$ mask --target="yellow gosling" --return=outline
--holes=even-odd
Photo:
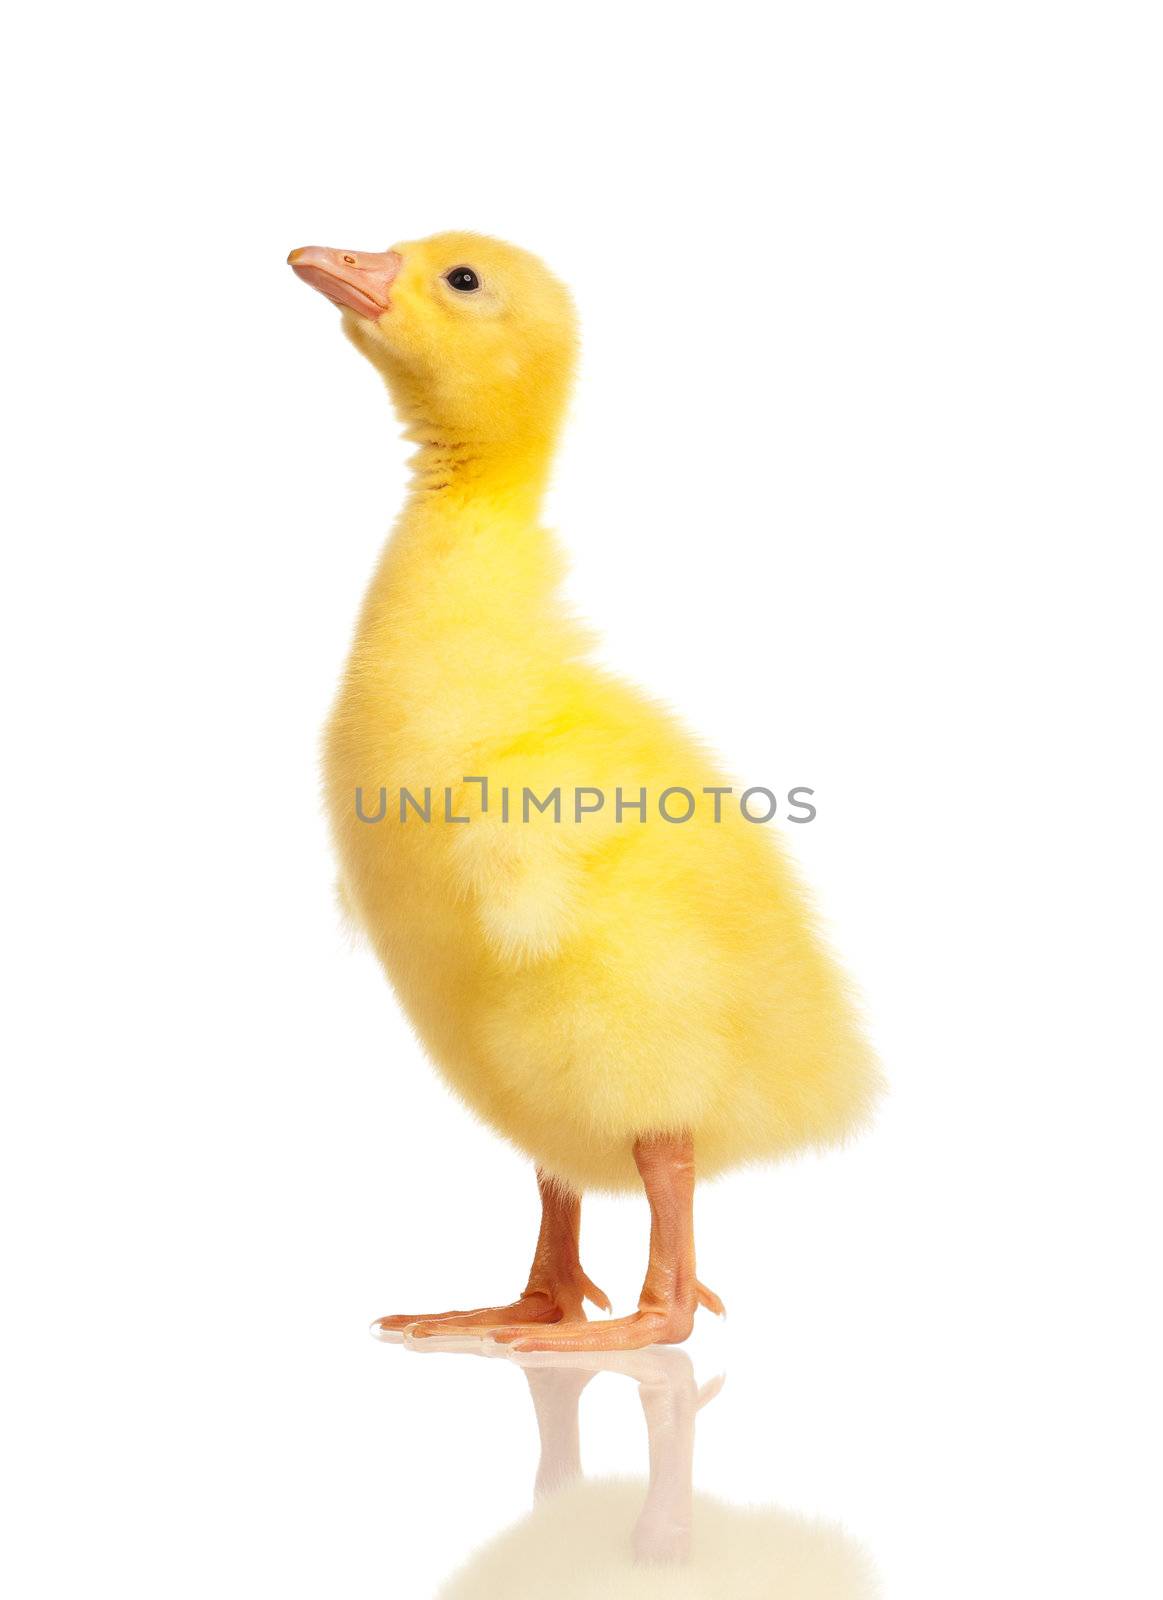
[[[326,788],[345,901],[366,932],[431,1058],[465,1102],[536,1164],[544,1216],[530,1284],[515,1302],[478,1311],[384,1317],[372,1330],[385,1336],[484,1335],[528,1349],[619,1349],[686,1338],[697,1304],[722,1307],[694,1276],[693,1178],[841,1140],[868,1117],[879,1075],[837,971],[772,828],[746,819],[736,798],[705,793],[732,787],[713,758],[669,712],[591,662],[591,638],[561,601],[562,556],[539,511],[576,364],[576,323],[568,291],[529,253],[476,233],[448,233],[374,254],[309,248],[291,253],[294,270],[342,307],[345,333],[382,373],[416,453],[409,497],[371,580],[325,741]],[[581,1270],[577,1246],[580,1193],[644,1186],[652,1211],[650,1266],[637,1314],[611,1322],[586,1323],[581,1299],[606,1300]],[[690,821],[665,821],[658,797],[678,785],[698,800]],[[526,802],[526,790],[540,801],[560,790],[561,819]],[[675,818],[688,809],[681,793],[665,802]]]

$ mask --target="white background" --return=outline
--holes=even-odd
[[[700,1272],[729,1303],[726,1325],[702,1315],[690,1348],[698,1378],[729,1377],[700,1420],[695,1482],[726,1501],[776,1505],[843,1523],[877,1563],[885,1596],[1158,1594],[1158,1125],[1155,632],[1160,521],[1160,42],[1152,6],[1020,3],[669,7],[351,4],[47,7],[22,15],[5,55],[4,353],[11,403],[3,633],[8,699],[4,903],[10,918],[3,1125],[6,1592],[423,1597],[528,1505],[537,1450],[523,1379],[506,1362],[411,1354],[368,1339],[371,1316],[509,1296],[521,1286],[537,1218],[531,1173],[437,1086],[370,957],[343,943],[317,786],[316,746],[364,582],[402,494],[405,454],[379,382],[283,260],[300,243],[376,249],[444,227],[480,227],[534,248],[575,287],[585,330],[584,367],[550,508],[609,659],[668,698],[748,782],[817,789],[818,820],[785,829],[865,999],[893,1091],[874,1132],[843,1154],[731,1177],[699,1195]],[[582,1245],[589,1272],[628,1310],[644,1264],[644,1206],[591,1201]],[[644,1473],[643,1423],[626,1380],[602,1376],[583,1401],[588,1469]]]

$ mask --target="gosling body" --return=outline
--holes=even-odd
[[[535,1162],[544,1182],[568,1194],[646,1186],[654,1207],[662,1149],[704,1175],[840,1140],[867,1117],[878,1076],[845,988],[772,827],[745,820],[737,802],[708,795],[733,781],[673,715],[593,663],[590,636],[562,603],[562,555],[539,510],[574,366],[575,330],[569,295],[534,257],[477,234],[446,234],[373,257],[318,251],[295,252],[295,269],[343,306],[346,333],[383,374],[417,452],[407,501],[371,581],[325,740],[326,793],[345,901],[372,944],[432,1060],[471,1110]],[[659,815],[658,796],[678,787],[698,799],[692,818],[677,824]],[[526,790],[542,799],[560,790],[562,818],[524,805]],[[575,814],[576,790],[602,793],[602,807]],[[431,807],[431,821],[398,799],[402,790]],[[647,792],[646,814],[614,802]],[[696,1300],[692,1250],[682,1293]],[[376,811],[380,789],[388,791],[382,822],[360,820]],[[681,1316],[656,1336],[683,1337]],[[557,1272],[565,1280],[575,1273],[576,1250]]]

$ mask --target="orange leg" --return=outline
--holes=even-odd
[[[722,1315],[722,1303],[696,1279],[693,1228],[694,1163],[693,1142],[689,1136],[640,1140],[633,1151],[651,1209],[650,1259],[636,1314],[596,1325],[566,1317],[535,1331],[518,1323],[490,1330],[490,1338],[521,1351],[591,1351],[636,1350],[655,1343],[679,1344],[690,1335],[697,1305],[702,1304]]]
[[[378,1337],[404,1337],[405,1331],[410,1339],[490,1332],[495,1327],[585,1320],[583,1304],[585,1298],[607,1311],[611,1308],[607,1298],[582,1271],[579,1256],[580,1197],[567,1191],[538,1171],[538,1183],[542,1206],[541,1229],[528,1283],[517,1302],[474,1310],[429,1314],[404,1314],[387,1316],[372,1324],[371,1332]]]

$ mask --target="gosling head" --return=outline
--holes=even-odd
[[[298,275],[342,309],[345,333],[383,374],[410,435],[421,442],[515,448],[551,443],[568,397],[575,357],[575,317],[569,293],[538,259],[521,249],[480,234],[450,231],[377,254],[312,247],[292,251],[288,261]]]

